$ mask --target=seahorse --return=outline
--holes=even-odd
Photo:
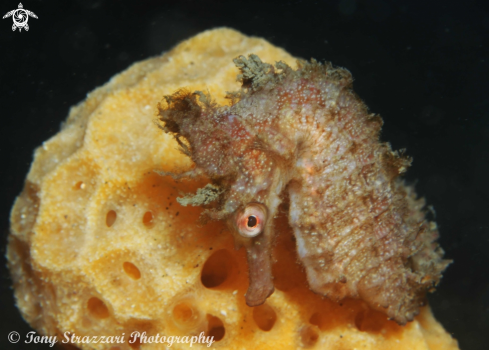
[[[380,141],[379,135],[383,122],[379,115],[372,114],[352,89],[352,76],[348,70],[314,60],[298,60],[296,71],[282,61],[273,65],[263,62],[255,55],[237,57],[234,61],[241,72],[237,79],[243,84],[239,91],[228,93],[229,105],[222,106],[213,101],[210,95],[200,91],[192,92],[182,89],[162,100],[158,107],[160,126],[165,132],[173,134],[184,153],[194,161],[196,167],[186,173],[172,176],[180,178],[204,175],[212,182],[198,196],[179,199],[182,204],[204,205],[203,215],[209,219],[226,221],[237,247],[244,246],[247,252],[250,285],[245,295],[248,306],[262,305],[274,290],[271,262],[271,248],[276,234],[272,222],[283,202],[288,202],[288,220],[295,236],[298,256],[305,269],[310,288],[315,292],[337,301],[347,297],[363,299],[371,308],[381,311],[401,325],[411,321],[425,301],[425,293],[434,289],[450,261],[441,259],[444,253],[437,243],[438,233],[436,224],[427,220],[423,199],[417,199],[413,188],[405,184],[401,176],[410,165],[411,159],[402,151],[392,151],[390,144]]]

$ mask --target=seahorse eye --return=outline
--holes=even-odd
[[[235,225],[239,234],[244,237],[254,237],[260,234],[263,230],[265,226],[267,215],[267,211],[266,207],[262,204],[256,203],[250,203],[243,209],[238,212],[236,218]]]
[[[248,220],[247,224],[248,228],[254,228],[258,225],[259,221],[254,215],[250,215],[248,218]]]

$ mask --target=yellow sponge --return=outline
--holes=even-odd
[[[309,290],[303,269],[297,262],[296,249],[286,217],[277,217],[275,224],[281,232],[275,245],[273,255],[274,294],[260,307],[247,307],[244,297],[249,282],[245,251],[235,251],[232,237],[224,224],[216,221],[201,226],[197,223],[202,208],[181,206],[175,199],[206,185],[202,180],[177,180],[156,174],[154,170],[178,172],[188,170],[192,165],[188,157],[180,153],[173,137],[161,131],[155,124],[158,101],[182,87],[209,92],[220,104],[226,103],[224,92],[238,90],[237,69],[231,60],[240,55],[257,54],[265,62],[283,61],[294,67],[296,59],[262,39],[247,37],[233,30],[224,28],[204,32],[182,43],[166,54],[135,64],[90,94],[86,100],[73,108],[61,131],[38,148],[23,191],[16,201],[11,216],[11,230],[7,254],[18,306],[23,316],[40,334],[57,335],[59,343],[65,340],[66,331],[77,336],[108,337],[109,343],[74,343],[81,349],[165,349],[170,343],[161,342],[162,337],[197,336],[202,332],[215,341],[210,347],[225,349],[428,349],[458,349],[458,345],[433,317],[428,306],[414,320],[403,327],[388,319],[384,314],[371,310],[363,301],[348,299],[338,303],[325,299]],[[187,349],[191,344],[174,342],[170,348]],[[133,332],[146,332],[146,339],[131,337]],[[210,343],[198,343],[194,348],[206,348]]]

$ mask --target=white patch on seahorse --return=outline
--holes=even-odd
[[[305,246],[305,242],[304,239],[301,234],[302,234],[301,230],[300,229],[295,227],[294,230],[295,235],[297,244],[297,250],[300,257],[300,258],[304,258],[307,254],[307,250]]]

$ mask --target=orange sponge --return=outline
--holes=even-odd
[[[280,213],[273,221],[281,233],[273,247],[272,263],[275,291],[262,306],[248,307],[243,296],[248,286],[248,266],[244,249],[236,251],[227,227],[218,221],[197,225],[202,208],[180,205],[175,199],[205,186],[206,180],[175,180],[170,176],[160,176],[153,171],[181,172],[192,168],[191,160],[179,151],[177,142],[155,125],[158,101],[182,87],[209,92],[221,105],[226,103],[224,92],[238,90],[237,70],[231,59],[240,55],[257,54],[265,62],[283,61],[295,68],[295,58],[261,39],[247,37],[233,30],[223,28],[202,33],[182,43],[164,55],[135,64],[90,94],[86,100],[73,108],[61,131],[38,148],[23,191],[16,201],[11,216],[11,230],[7,254],[18,306],[23,316],[40,334],[56,335],[61,344],[68,332],[77,336],[71,344],[81,349],[107,349],[111,350],[189,348],[189,343],[168,343],[169,337],[198,336],[202,332],[215,341],[210,347],[232,349],[458,349],[458,345],[433,317],[429,307],[423,307],[420,314],[405,326],[401,326],[358,299],[345,299],[340,304],[324,298],[309,289],[304,270],[297,262],[295,242],[286,217]],[[99,342],[80,343],[83,336],[99,337]],[[132,332],[146,333],[147,338],[136,338]],[[101,336],[108,337],[118,343],[101,342]],[[210,343],[196,343],[193,347],[206,348]]]

